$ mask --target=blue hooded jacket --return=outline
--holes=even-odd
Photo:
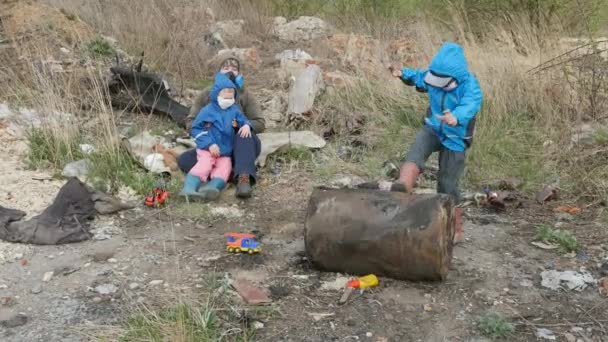
[[[483,95],[478,82],[474,75],[469,72],[463,49],[459,44],[448,42],[443,44],[429,65],[429,70],[419,70],[406,68],[402,69],[402,80],[410,85],[414,85],[419,91],[428,92],[430,105],[428,114],[424,124],[436,133],[444,147],[453,151],[465,151],[468,145],[466,140],[470,141],[472,133],[469,129],[469,125],[481,108]],[[457,80],[457,87],[451,90],[430,86],[423,81],[430,69],[436,74],[449,76]],[[453,128],[438,119],[434,115],[442,115],[445,109],[449,109],[459,122]]]
[[[217,99],[221,90],[228,88],[236,89],[235,85],[225,74],[217,73],[214,82],[210,92],[210,103],[203,107],[192,124],[191,135],[195,140],[198,149],[203,149],[207,150],[212,144],[217,144],[220,150],[220,156],[232,156],[233,142],[235,134],[235,128],[231,125],[235,119],[239,127],[246,125],[252,126],[236,104],[233,105],[224,110],[219,106]]]

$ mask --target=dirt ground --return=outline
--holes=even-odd
[[[567,332],[583,341],[608,341],[605,325],[608,321],[606,301],[593,286],[579,292],[555,291],[541,287],[540,272],[545,269],[570,270],[588,269],[598,279],[601,275],[596,263],[606,254],[606,235],[600,226],[577,221],[570,223],[583,241],[587,258],[562,256],[555,251],[545,251],[530,245],[536,223],[555,219],[550,209],[531,205],[499,214],[473,207],[466,209],[465,221],[466,241],[455,248],[452,267],[447,281],[440,283],[414,283],[381,278],[379,287],[365,293],[344,306],[337,306],[340,290],[325,289],[323,284],[334,281],[339,275],[316,271],[304,259],[303,225],[307,199],[315,184],[307,175],[296,172],[277,175],[263,172],[254,197],[248,201],[235,200],[233,188],[228,190],[219,203],[213,205],[212,214],[200,204],[155,210],[141,206],[111,217],[99,217],[95,224],[97,236],[108,239],[58,246],[29,246],[1,243],[0,295],[4,307],[28,315],[27,324],[14,328],[0,328],[3,341],[76,341],[91,340],[114,329],[119,334],[124,319],[137,307],[164,305],[173,301],[199,297],[206,293],[204,276],[213,273],[228,273],[230,277],[245,277],[273,290],[272,317],[260,317],[265,326],[256,332],[255,341],[483,341],[474,323],[487,311],[499,312],[516,324],[516,335],[508,340],[519,341],[535,340],[537,328],[551,329],[561,341]],[[11,159],[2,169],[4,184],[0,204],[34,213],[51,201],[61,182],[33,180],[41,175],[23,170],[21,141],[13,140],[2,149],[13,151]],[[233,255],[225,252],[224,232],[256,232],[265,248],[261,255]],[[113,286],[110,294],[100,294],[98,285]],[[43,281],[46,272],[55,273],[49,281]]]

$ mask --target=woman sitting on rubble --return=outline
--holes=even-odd
[[[195,140],[197,148],[197,161],[193,168],[189,171],[185,179],[184,186],[180,194],[188,198],[208,200],[217,200],[231,173],[232,165],[231,159],[233,148],[234,136],[237,130],[240,138],[251,138],[251,124],[235,103],[236,97],[236,85],[225,74],[219,73],[215,76],[215,81],[210,93],[212,101],[200,111],[192,124],[191,135]],[[202,183],[206,184],[199,190]]]

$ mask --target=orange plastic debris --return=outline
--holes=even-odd
[[[554,213],[555,212],[567,213],[573,215],[577,215],[581,213],[582,211],[582,209],[578,207],[574,206],[566,205],[562,205],[564,206],[559,206],[554,209]]]

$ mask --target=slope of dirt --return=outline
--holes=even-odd
[[[94,35],[93,30],[86,24],[77,18],[68,14],[60,12],[59,10],[39,4],[33,4],[26,1],[20,1],[16,2],[10,2],[0,6],[3,25],[6,33],[10,38],[15,40],[22,48],[41,48],[55,46],[69,48],[73,48],[80,42],[90,40]]]

